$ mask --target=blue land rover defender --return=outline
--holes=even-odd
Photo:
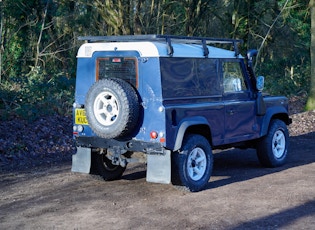
[[[163,35],[79,37],[86,42],[78,49],[77,60],[77,72],[75,98],[73,109],[73,133],[77,149],[73,156],[72,171],[76,172],[89,173],[93,164],[105,180],[120,179],[128,163],[138,160],[133,157],[133,152],[142,152],[146,155],[147,171],[146,178],[148,182],[170,183],[187,187],[191,191],[200,191],[209,181],[213,166],[212,149],[239,148],[255,148],[261,164],[267,167],[276,167],[284,164],[288,154],[289,135],[287,127],[291,122],[288,113],[288,98],[281,96],[270,96],[262,93],[264,77],[256,78],[252,66],[253,57],[257,54],[257,50],[249,50],[245,58],[239,54],[238,45],[242,40],[228,39],[216,39],[204,37],[190,37]],[[231,46],[225,50],[222,46]]]

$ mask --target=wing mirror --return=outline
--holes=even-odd
[[[256,80],[256,89],[261,92],[263,90],[264,86],[264,77],[262,76],[258,76]]]
[[[257,56],[258,52],[257,50],[253,49],[252,49],[248,51],[247,54],[247,59],[250,61],[252,61],[253,57]]]

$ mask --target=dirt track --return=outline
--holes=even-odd
[[[214,168],[213,175],[206,189],[197,193],[191,193],[183,191],[170,185],[152,184],[145,181],[145,165],[129,165],[121,181],[103,182],[99,177],[74,173],[70,172],[71,165],[70,161],[52,166],[23,171],[3,171],[0,177],[0,229],[314,229],[315,223],[315,132],[303,135],[291,137],[291,154],[288,162],[284,167],[273,169],[262,168],[259,164],[254,150],[230,150],[215,154]]]

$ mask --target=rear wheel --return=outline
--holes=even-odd
[[[178,153],[173,153],[172,158],[172,184],[184,186],[193,192],[199,191],[207,185],[211,175],[213,166],[213,159],[212,150],[210,145],[206,138],[200,135],[187,135],[184,139],[181,151]]]
[[[98,172],[103,178],[106,181],[108,181],[120,179],[126,168],[127,167],[123,167],[120,165],[114,165],[110,159],[108,158],[106,153],[102,154],[96,153],[93,158],[94,162],[93,162],[95,165]]]
[[[287,127],[285,123],[281,120],[276,119],[271,121],[269,129],[267,135],[260,140],[259,141],[257,147],[257,155],[261,164],[266,167],[275,167],[280,166],[284,164],[287,158],[288,152],[289,139],[289,135]]]

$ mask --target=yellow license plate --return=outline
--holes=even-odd
[[[88,122],[86,117],[86,113],[84,109],[76,109],[75,112],[75,123],[78,124],[84,125],[88,125]]]

